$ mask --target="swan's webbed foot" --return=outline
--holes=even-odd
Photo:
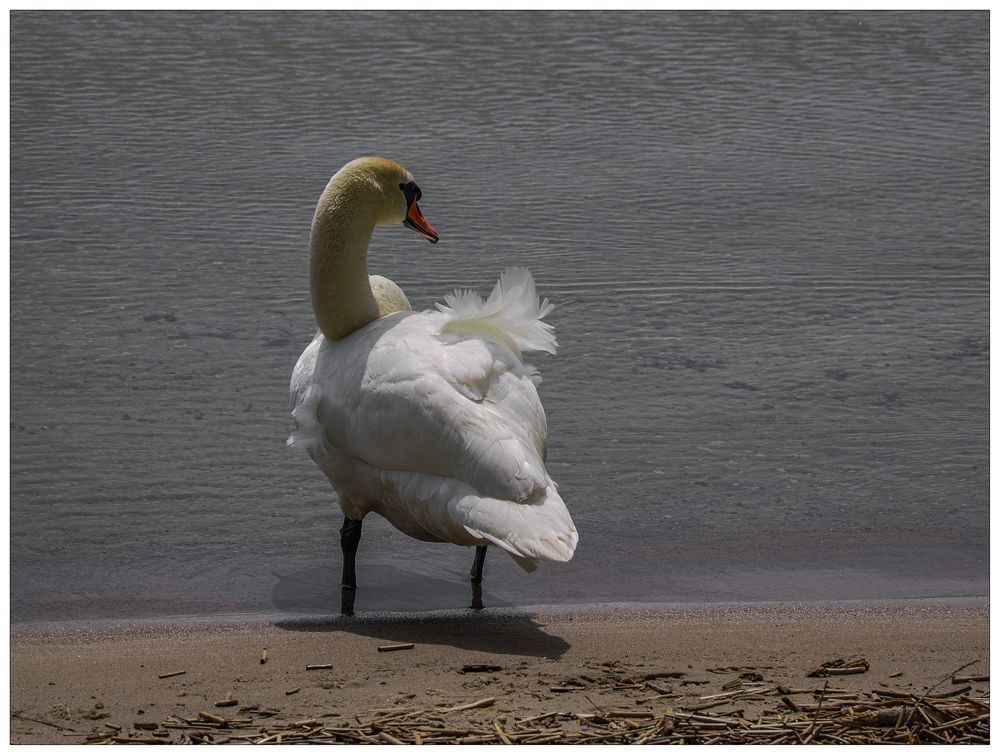
[[[362,520],[354,520],[345,517],[344,523],[340,531],[341,537],[341,545],[344,560],[342,580],[341,615],[352,616],[354,612],[354,605],[357,586],[355,568],[355,559],[361,534]]]
[[[474,560],[471,572],[472,603],[469,608],[477,610],[485,608],[482,601],[482,589],[481,585],[486,554],[487,546],[477,546]]]

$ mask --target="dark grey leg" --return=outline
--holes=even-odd
[[[483,609],[481,584],[483,575],[484,564],[487,550],[487,546],[477,546],[474,560],[471,572],[472,602],[471,609]]]
[[[355,559],[361,535],[362,520],[354,520],[345,517],[344,523],[340,531],[341,537],[341,546],[344,559],[342,581],[342,599],[341,614],[349,616],[353,615],[355,596],[357,586],[356,582]]]

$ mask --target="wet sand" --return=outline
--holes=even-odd
[[[597,709],[661,712],[667,706],[697,705],[703,696],[719,693],[742,673],[759,674],[764,682],[804,690],[823,686],[823,681],[805,676],[812,667],[832,659],[866,657],[871,667],[865,674],[833,677],[829,686],[862,692],[886,687],[906,692],[949,691],[953,671],[980,676],[989,674],[989,607],[987,598],[918,601],[647,606],[634,605],[524,611],[444,612],[403,617],[397,614],[282,622],[53,625],[15,626],[11,639],[11,743],[79,743],[96,731],[138,731],[148,737],[158,728],[178,743],[184,730],[156,727],[170,716],[192,719],[202,710],[227,718],[251,717],[261,725],[312,719],[332,723],[372,720],[377,711],[414,708],[435,711],[493,697],[487,706],[449,714],[448,723],[490,726],[552,711],[592,713]],[[739,703],[747,717],[775,703],[773,699]],[[414,648],[380,653],[379,646],[413,642]],[[498,665],[498,670],[461,673],[470,664]],[[989,682],[976,682],[971,694],[988,694]],[[332,664],[332,669],[306,670],[314,664]],[[237,705],[215,707],[229,698]],[[135,730],[137,722],[153,728]]]

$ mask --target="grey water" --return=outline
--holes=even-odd
[[[334,493],[308,457],[288,449],[288,376],[315,329],[307,290],[308,233],[314,204],[330,175],[354,156],[381,154],[406,164],[423,188],[422,208],[443,239],[434,247],[402,227],[377,230],[369,268],[398,282],[417,309],[428,308],[456,286],[487,291],[505,266],[526,264],[551,302],[560,352],[535,358],[549,423],[549,466],[581,532],[574,561],[525,574],[494,548],[486,561],[486,605],[863,599],[980,596],[989,592],[989,15],[984,12],[648,12],[12,13],[11,20],[10,159],[10,613],[14,622],[175,616],[332,614],[339,608],[339,514]],[[469,549],[412,541],[374,516],[367,518],[359,555],[358,611],[460,609],[468,600]]]

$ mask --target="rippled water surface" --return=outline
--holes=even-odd
[[[487,289],[505,265],[529,265],[550,300],[561,353],[537,358],[550,431],[550,466],[582,534],[575,560],[527,575],[496,551],[487,560],[487,602],[494,605],[632,600],[748,600],[979,595],[988,593],[989,38],[987,13],[604,13],[52,14],[17,12],[11,18],[11,597],[14,620],[256,612],[279,614],[335,612],[339,595],[339,512],[329,485],[307,457],[287,449],[289,372],[315,327],[308,296],[307,243],[313,205],[330,175],[356,155],[380,153],[404,162],[421,184],[424,210],[444,239],[434,248],[401,227],[378,230],[369,268],[396,281],[420,309],[458,285]],[[359,553],[359,608],[443,608],[464,604],[471,550],[412,541],[370,516]]]

